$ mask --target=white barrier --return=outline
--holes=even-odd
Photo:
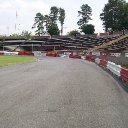
[[[120,65],[116,65],[115,63],[108,61],[107,68],[108,69],[113,73],[119,77],[121,76],[121,72],[120,74],[121,70],[121,66]]]
[[[92,52],[92,55],[99,56],[100,56],[100,52]]]
[[[101,59],[97,58],[96,57],[95,61],[98,65],[99,64]]]
[[[59,54],[60,57],[65,58],[69,58],[69,55],[61,54]]]
[[[87,58],[85,56],[81,56],[81,59],[85,60]]]
[[[34,56],[42,56],[43,55],[41,51],[36,51],[38,52],[34,52]]]
[[[5,52],[4,50],[4,55],[9,56],[14,56],[18,55],[18,52]]]

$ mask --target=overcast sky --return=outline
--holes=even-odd
[[[71,30],[78,29],[77,23],[78,19],[78,10],[80,10],[80,6],[83,4],[88,4],[92,9],[92,21],[88,22],[95,26],[96,33],[103,32],[102,21],[101,21],[99,16],[103,9],[105,4],[109,1],[107,0],[0,0],[0,35],[9,35],[13,33],[19,33],[24,30],[26,30],[34,32],[31,28],[34,22],[34,18],[37,12],[40,12],[45,15],[45,14],[49,14],[49,11],[51,6],[55,6],[60,7],[65,9],[66,13],[66,15],[64,27],[64,32],[65,34]],[[16,10],[18,15],[16,19],[16,17]],[[15,24],[17,24],[16,31],[15,28]]]

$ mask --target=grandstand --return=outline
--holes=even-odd
[[[81,50],[89,53],[94,51],[111,52],[121,52],[128,49],[128,35],[110,35],[102,37],[83,36],[79,36],[81,35],[74,37],[63,36],[53,37],[52,40],[49,36],[43,37],[32,37],[32,39],[31,40],[27,40],[24,38],[18,38],[8,37],[0,38],[0,51],[4,50],[11,51],[56,51],[54,50],[61,51],[69,51],[74,50],[81,51]]]

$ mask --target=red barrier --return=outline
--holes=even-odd
[[[18,55],[29,56],[34,56],[34,53],[30,52],[19,52]]]
[[[128,83],[128,69],[124,68],[121,68],[121,79],[127,83]]]
[[[94,56],[86,56],[86,60],[93,62],[95,62],[95,58],[97,57]]]
[[[60,55],[56,53],[47,53],[46,56],[56,57],[60,57]]]
[[[4,53],[2,52],[0,52],[0,55],[4,55]]]
[[[80,59],[81,59],[81,56],[77,55],[70,54],[69,57],[69,58]]]
[[[107,68],[108,61],[106,60],[102,60],[101,58],[99,65],[104,68]]]

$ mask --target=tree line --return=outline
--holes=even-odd
[[[124,0],[108,0],[108,1],[107,5],[106,3],[101,14],[100,15],[101,20],[103,21],[103,25],[106,32],[120,31],[126,29],[128,29],[128,3]]]
[[[65,18],[65,10],[61,8],[59,8],[55,6],[54,6],[50,8],[50,13],[48,15],[44,15],[40,13],[38,13],[36,14],[34,23],[32,28],[36,28],[36,29],[35,33],[40,36],[41,35],[45,32],[49,33],[51,36],[54,35],[59,35],[61,33],[62,36],[63,32],[63,26]],[[59,22],[61,26],[61,30],[59,30],[58,26],[58,22]]]
[[[128,3],[124,0],[108,0],[108,1],[107,5],[106,3],[100,15],[100,19],[102,20],[104,29],[106,33],[107,32],[119,31],[123,30],[128,29]],[[64,9],[60,7],[58,7],[54,6],[50,8],[50,13],[46,15],[43,14],[39,12],[37,13],[34,19],[34,23],[32,27],[34,30],[35,28],[35,34],[40,36],[46,33],[50,34],[51,36],[56,35],[62,35],[63,33],[63,26],[65,21],[66,13]],[[89,21],[93,19],[91,18],[92,14],[92,8],[87,4],[83,4],[78,12],[79,21],[78,19],[77,24],[79,26],[79,30],[76,30],[76,29],[69,32],[68,31],[68,35],[73,36],[75,36],[82,33],[87,34],[94,34],[95,30],[95,26],[91,24],[89,24]],[[60,31],[58,25],[60,25]],[[27,32],[24,33],[27,34]],[[23,32],[22,35],[24,34]]]

